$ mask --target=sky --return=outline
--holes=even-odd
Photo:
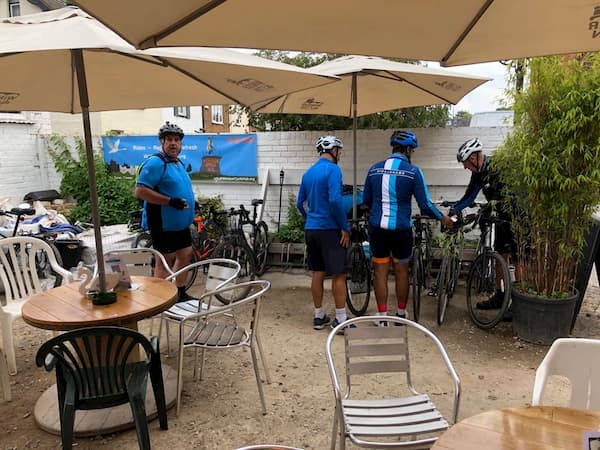
[[[502,106],[500,101],[504,96],[504,92],[506,88],[507,70],[505,66],[498,62],[487,63],[458,66],[445,69],[451,71],[468,75],[473,75],[487,77],[492,79],[477,88],[467,95],[450,110],[453,114],[459,111],[467,111],[473,114],[479,112],[493,111]],[[437,63],[427,62],[427,67],[440,67]]]

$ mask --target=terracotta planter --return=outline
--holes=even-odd
[[[556,339],[562,337],[568,337],[578,297],[577,289],[570,297],[563,299],[550,299],[531,296],[520,291],[513,285],[512,292],[513,329],[518,337],[528,342],[545,345],[550,345]]]

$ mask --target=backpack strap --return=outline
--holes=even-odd
[[[159,179],[158,183],[154,186],[153,190],[157,190],[158,185],[162,179],[166,171],[167,165],[168,163],[172,162],[174,162],[169,160],[165,154],[161,152],[159,152],[152,155],[151,155],[142,162],[138,168],[137,173],[138,176],[144,165],[149,159],[153,157],[157,157],[161,159],[163,162],[163,168],[160,179]],[[182,164],[183,166],[183,163],[178,157],[177,162]]]

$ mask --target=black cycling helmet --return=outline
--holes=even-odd
[[[179,135],[180,138],[183,139],[184,135],[183,131],[178,125],[170,123],[169,121],[166,121],[166,123],[160,127],[158,134],[159,139],[163,139],[166,135],[172,134]]]
[[[410,147],[414,149],[418,147],[418,143],[416,135],[412,131],[408,130],[398,130],[394,131],[390,138],[390,145],[393,147]]]

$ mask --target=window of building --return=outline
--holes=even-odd
[[[188,106],[176,106],[178,107],[174,107],[174,116],[179,117],[188,118],[189,120],[190,116],[190,107]]]
[[[20,16],[20,0],[10,0],[8,1],[9,15],[11,17]]]
[[[211,108],[211,122],[214,123],[218,124],[222,124],[224,123],[223,118],[223,106],[221,105],[212,105]]]

